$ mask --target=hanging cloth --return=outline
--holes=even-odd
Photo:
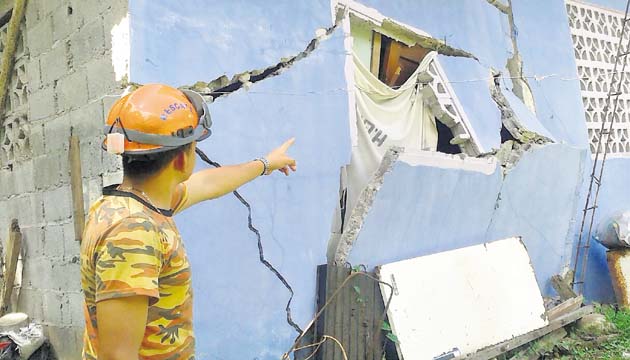
[[[355,84],[357,144],[352,150],[351,163],[347,167],[347,177],[344,181],[347,185],[347,199],[345,217],[347,221],[361,192],[365,187],[378,167],[384,155],[390,147],[395,146],[403,147],[407,151],[418,151],[422,150],[435,151],[437,147],[438,135],[434,117],[430,110],[423,104],[422,85],[418,81],[418,75],[425,71],[436,56],[436,52],[430,52],[423,59],[416,70],[403,85],[397,89],[393,89],[382,82],[368,70],[354,53],[353,55]]]

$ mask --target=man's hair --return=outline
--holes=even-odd
[[[124,176],[134,179],[145,179],[161,171],[179,154],[189,150],[192,144],[190,143],[167,151],[152,154],[144,155],[126,155],[124,153],[122,157]]]

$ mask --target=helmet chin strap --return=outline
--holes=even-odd
[[[236,189],[232,194],[248,209],[248,227],[250,231],[254,233],[257,239],[257,242],[259,254],[259,261],[269,269],[282,283],[286,287],[290,294],[290,297],[285,308],[287,321],[299,334],[303,333],[302,329],[293,320],[291,316],[291,303],[294,295],[294,291],[282,274],[270,263],[265,259],[262,244],[261,236],[259,230],[253,226],[252,219],[252,211],[251,206]],[[198,147],[194,150],[201,159],[201,160],[216,168],[222,167],[220,164],[208,158],[208,156]]]

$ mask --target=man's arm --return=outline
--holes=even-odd
[[[250,181],[258,177],[263,170],[263,164],[259,161],[252,161],[243,164],[226,166],[220,168],[208,169],[194,173],[188,180],[184,182],[187,190],[187,198],[182,206],[178,207],[178,212],[201,201],[217,198],[233,191]],[[296,161],[285,153],[290,146],[294,143],[295,139],[290,139],[282,145],[269,153],[266,157],[269,163],[269,172],[278,170],[289,176],[289,170],[296,171]]]
[[[98,360],[137,360],[146,327],[148,310],[148,296],[132,296],[101,301],[96,304],[98,331]]]

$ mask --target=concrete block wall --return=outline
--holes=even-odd
[[[12,218],[18,218],[24,237],[24,263],[22,288],[17,308],[45,326],[47,335],[60,359],[80,359],[84,324],[83,311],[83,296],[80,285],[79,256],[80,245],[75,239],[73,225],[68,154],[70,129],[80,136],[85,209],[99,196],[104,177],[107,181],[120,175],[120,165],[116,159],[100,150],[102,127],[106,114],[116,95],[122,92],[122,84],[116,78],[112,64],[112,28],[127,16],[127,0],[28,0],[22,35],[22,52],[18,61],[25,76],[27,102],[10,111],[23,110],[22,131],[26,139],[19,157],[0,162],[0,238],[4,245],[8,234],[8,225]]]

